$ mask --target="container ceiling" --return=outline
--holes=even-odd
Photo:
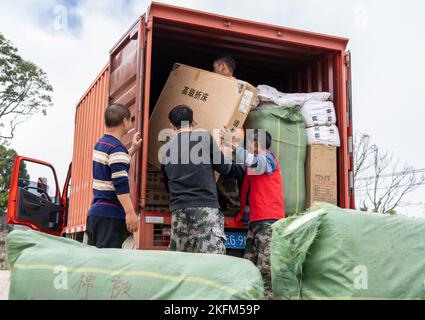
[[[194,26],[178,22],[155,18],[153,25],[152,78],[152,102],[154,106],[163,86],[174,63],[181,63],[207,70],[211,70],[214,59],[221,54],[229,54],[236,60],[237,68],[235,75],[238,79],[247,81],[254,85],[265,83],[279,88],[282,81],[287,75],[296,73],[314,61],[333,52],[329,50],[308,46],[296,45],[277,40],[263,39],[256,36],[210,29],[199,26]]]

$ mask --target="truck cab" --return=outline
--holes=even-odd
[[[11,225],[20,225],[45,233],[61,237],[64,233],[67,221],[67,211],[69,200],[69,194],[68,192],[71,179],[71,165],[63,188],[60,188],[58,181],[56,172],[53,166],[46,162],[21,156],[17,156],[15,159],[11,180],[8,203],[7,216],[7,223]]]

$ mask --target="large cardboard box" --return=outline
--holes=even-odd
[[[336,147],[321,145],[309,145],[307,149],[306,176],[307,198],[307,209],[315,202],[325,202],[337,205],[337,158]]]
[[[197,129],[203,129],[213,134],[213,130],[218,130],[225,126],[229,129],[242,128],[248,114],[255,102],[257,94],[257,89],[248,83],[237,79],[223,76],[218,74],[177,63],[174,66],[165,85],[150,119],[148,162],[156,168],[160,167],[158,156],[159,148],[165,143],[158,141],[160,131],[164,129],[170,129],[170,122],[168,118],[169,113],[176,105],[185,104],[192,108],[194,112],[194,119],[197,124]]]

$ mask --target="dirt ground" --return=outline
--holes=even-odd
[[[7,268],[6,262],[5,259],[5,247],[6,233],[7,232],[0,229],[0,270],[6,270]]]
[[[0,300],[8,300],[9,284],[9,279],[10,273],[7,271],[0,271]]]

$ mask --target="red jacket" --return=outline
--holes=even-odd
[[[265,220],[279,220],[285,218],[284,198],[282,190],[283,188],[282,183],[283,183],[278,160],[275,155],[277,166],[274,172],[270,174],[250,174],[251,168],[247,169],[241,190],[241,204],[240,211],[235,221],[241,221],[243,217],[246,201],[248,190],[249,192],[249,201],[250,213],[249,222],[253,222]],[[266,150],[263,152],[270,152],[272,151]]]

